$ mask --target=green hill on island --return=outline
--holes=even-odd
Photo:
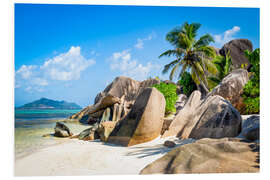
[[[41,99],[34,101],[30,103],[28,103],[20,107],[17,108],[20,109],[80,109],[82,108],[78,105],[77,104],[64,101],[61,101],[53,100],[45,98],[41,98]]]

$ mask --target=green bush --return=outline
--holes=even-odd
[[[193,91],[197,89],[197,87],[195,83],[192,78],[191,74],[187,72],[184,72],[180,78],[180,80],[178,82],[183,91],[183,92],[186,96],[190,96],[190,95]]]
[[[155,87],[157,89],[164,95],[166,102],[165,114],[168,115],[172,113],[176,112],[175,104],[178,98],[176,91],[177,87],[175,84],[167,84],[163,82],[159,83],[161,84],[156,84],[151,87]]]
[[[247,49],[245,52],[245,54],[249,61],[252,66],[250,70],[251,71],[251,75],[250,79],[246,84],[244,87],[243,91],[242,96],[243,97],[246,110],[246,114],[250,114],[259,113],[260,111],[260,52],[259,47],[257,50],[256,48],[253,52],[249,52]]]

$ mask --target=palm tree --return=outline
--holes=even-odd
[[[213,88],[221,82],[223,78],[229,74],[232,70],[232,60],[229,52],[228,52],[225,57],[219,55],[214,58],[212,62],[216,67],[218,71],[217,75],[216,76],[212,76],[208,77],[208,81],[210,88]]]
[[[197,85],[197,86],[201,85],[206,93],[209,92],[207,80],[206,76],[210,73],[212,74],[216,74],[217,70],[215,66],[210,60],[216,56],[215,49],[209,46],[210,42],[215,42],[210,34],[206,34],[202,36],[197,40],[195,38],[197,34],[198,29],[200,28],[201,24],[197,23],[193,23],[189,24],[186,21],[182,26],[174,28],[173,30],[166,35],[166,40],[170,42],[174,47],[174,49],[166,51],[159,56],[159,58],[165,56],[173,56],[177,59],[164,66],[162,73],[165,74],[171,69],[170,75],[169,77],[171,81],[177,73],[179,79],[183,73],[187,71],[191,71],[192,78]],[[179,70],[181,66],[181,72],[178,74]]]

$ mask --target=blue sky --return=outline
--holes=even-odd
[[[173,59],[165,58],[158,59],[159,55],[166,50],[172,48],[165,39],[166,33],[185,22],[198,22],[202,24],[198,36],[209,33],[215,38],[216,42],[212,45],[220,48],[224,43],[236,38],[246,38],[252,41],[254,48],[259,48],[259,8],[224,8],[190,7],[166,7],[144,6],[105,6],[83,5],[69,5],[15,4],[15,107],[43,97],[74,102],[82,106],[92,104],[97,93],[101,91],[116,77],[120,75],[128,76],[138,80],[143,80],[149,77],[159,76],[163,79],[168,79],[168,75],[161,75],[162,67]]]

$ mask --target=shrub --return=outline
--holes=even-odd
[[[178,82],[181,87],[183,92],[186,96],[190,96],[190,95],[193,91],[197,89],[197,87],[195,83],[192,78],[191,74],[187,72],[184,72],[180,78],[180,80]]]
[[[260,50],[258,49],[260,48],[256,49],[252,52],[250,52],[247,50],[246,49],[245,54],[249,61],[252,67],[251,66],[250,72],[251,70],[251,75],[250,79],[246,84],[244,87],[242,95],[243,99],[245,105],[246,113],[249,114],[259,113],[260,111],[260,66],[260,54],[259,56]]]
[[[155,87],[157,89],[164,95],[166,103],[165,112],[166,115],[176,112],[175,104],[178,98],[176,91],[177,87],[175,84],[167,84],[163,82],[159,83],[161,84],[156,84],[151,87]]]

